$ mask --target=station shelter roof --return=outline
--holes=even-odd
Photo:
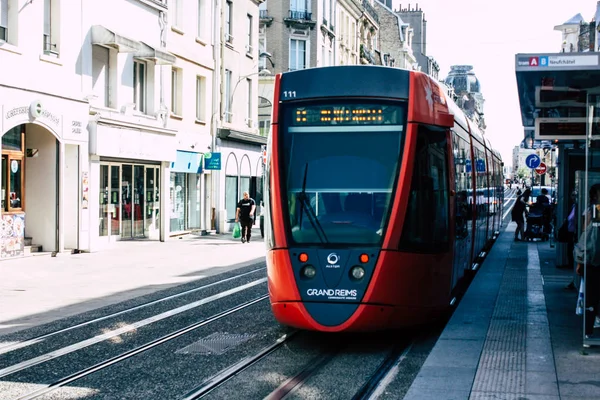
[[[555,53],[515,54],[515,69],[522,122],[525,129],[525,135],[533,131],[537,142],[546,140],[564,142],[585,139],[586,130],[588,95],[600,94],[600,52],[579,52],[577,53]]]

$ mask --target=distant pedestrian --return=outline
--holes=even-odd
[[[236,216],[236,222],[240,221],[241,227],[241,239],[242,243],[250,242],[251,236],[251,231],[254,219],[254,213],[256,208],[256,204],[254,200],[250,198],[248,192],[243,192],[243,199],[240,200],[237,205]]]
[[[517,226],[515,232],[514,241],[521,241],[525,239],[524,234],[524,226],[525,220],[523,215],[527,213],[526,206],[529,196],[531,192],[528,188],[522,193],[524,194],[519,195],[511,211],[511,215],[512,221],[516,222]],[[518,238],[520,233],[520,239]]]

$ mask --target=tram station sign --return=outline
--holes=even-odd
[[[600,80],[600,52],[591,51],[583,53],[523,53],[515,55],[515,66],[522,124],[526,130],[531,128],[534,132],[534,139],[544,141],[579,141],[584,140],[590,131],[593,136],[600,135],[600,118],[595,118],[591,126],[586,117],[589,111],[587,107],[597,101],[595,90]],[[595,115],[599,115],[595,110]]]

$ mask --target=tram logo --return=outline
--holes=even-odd
[[[330,265],[334,265],[338,263],[340,258],[336,253],[330,253],[327,258],[327,261]]]

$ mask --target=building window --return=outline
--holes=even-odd
[[[182,114],[182,70],[178,68],[172,68],[171,75],[171,112],[176,115],[181,116]]]
[[[25,176],[23,171],[24,163],[24,139],[25,129],[24,125],[19,125],[6,132],[2,138],[2,171],[1,182],[2,194],[1,198],[3,212],[23,211],[25,202],[23,189]]]
[[[225,42],[231,44],[233,41],[232,20],[233,18],[233,4],[231,1],[227,1],[226,3],[225,18]]]
[[[198,0],[197,30],[197,34],[198,38],[202,38],[204,39],[209,36],[212,19],[210,15],[210,10],[206,6],[206,0]]]
[[[96,98],[96,104],[106,107],[110,107],[109,96],[109,64],[110,50],[104,47],[94,45],[92,48],[92,77],[93,93]]]
[[[293,70],[306,69],[306,41],[304,40],[291,39],[290,44],[290,64],[289,69],[293,71]]]
[[[205,83],[206,77],[197,76],[196,83],[196,120],[201,121],[205,121],[206,116],[205,115],[206,102],[205,99],[206,98],[205,93]]]
[[[183,25],[183,0],[175,0],[170,3],[174,6],[174,10],[172,10],[173,16],[173,20],[172,25],[182,29]]]
[[[252,128],[253,124],[252,113],[253,115],[253,98],[252,83],[252,79],[246,79],[248,91],[248,97],[247,101],[248,105],[246,114],[246,125],[250,128]]]
[[[140,112],[146,112],[146,63],[139,61],[134,61],[133,82],[134,97],[135,109]]]
[[[8,41],[8,0],[0,0],[0,41]]]
[[[308,12],[309,10],[308,0],[291,0],[291,2],[290,7],[291,11],[304,12]]]
[[[247,35],[246,52],[248,53],[252,53],[253,49],[253,19],[252,15],[247,14]]]
[[[59,14],[60,0],[44,0],[44,13],[43,36],[43,50],[44,54],[58,56],[59,52],[59,43],[60,21]]]
[[[227,175],[225,179],[225,198],[227,218],[228,221],[234,221],[237,207],[238,199],[238,176],[233,176]]]
[[[224,105],[225,103],[224,112],[224,118],[225,122],[231,123],[233,114],[231,108],[231,103],[233,99],[231,98],[232,80],[232,71],[225,69],[225,91],[224,96],[225,94]]]
[[[270,127],[270,120],[261,120],[263,121],[259,121],[259,134],[262,136],[267,137],[269,133]]]

